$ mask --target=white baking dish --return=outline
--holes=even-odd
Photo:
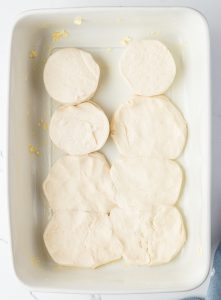
[[[210,74],[209,35],[206,21],[198,12],[187,8],[141,8],[95,8],[31,11],[21,16],[14,26],[11,49],[11,60],[9,122],[9,193],[12,248],[15,272],[22,282],[36,290],[96,293],[166,292],[192,289],[202,283],[208,272],[210,260]],[[50,212],[42,193],[41,185],[51,164],[60,154],[54,149],[49,140],[47,131],[41,128],[41,119],[48,122],[55,105],[45,92],[42,79],[42,72],[49,48],[70,47],[79,47],[90,51],[101,66],[101,79],[99,88],[95,96],[96,101],[101,105],[110,117],[119,104],[129,99],[130,90],[119,74],[118,65],[119,58],[124,47],[119,41],[128,36],[134,39],[157,38],[165,42],[174,55],[177,66],[177,77],[172,87],[167,93],[181,110],[187,120],[189,131],[188,144],[180,161],[185,170],[186,180],[182,197],[178,204],[185,219],[188,236],[187,243],[176,259],[167,265],[155,267],[144,267],[126,266],[120,262],[109,265],[93,270],[59,267],[54,264],[47,253],[43,242],[42,235],[49,218]],[[111,161],[118,155],[114,146],[110,140],[102,150]],[[69,36],[53,43],[51,37],[52,32],[62,30],[69,31]],[[30,154],[28,149],[30,144],[38,148],[41,155]],[[82,16],[84,22],[79,27],[72,22],[76,16]],[[38,56],[34,59],[29,58],[30,50],[38,50]]]

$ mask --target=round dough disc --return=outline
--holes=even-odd
[[[87,100],[91,98],[94,94],[97,88],[100,74],[100,69],[98,65],[90,54],[82,50],[75,48],[64,48],[53,53],[48,59],[45,65],[43,77],[46,89],[49,95],[55,100],[61,103],[72,104],[78,104]]]
[[[61,265],[69,266],[86,267],[95,268],[99,266],[121,258],[122,254],[122,247],[118,239],[113,235],[112,226],[108,216],[105,214],[100,214],[84,212],[70,211],[61,211],[55,213],[49,223],[44,233],[44,239],[46,247],[50,255],[55,262]]]
[[[145,209],[148,204],[166,204],[171,205],[175,204],[179,197],[183,180],[183,172],[180,166],[174,161],[162,159],[142,157],[138,158],[128,158],[122,157],[122,158],[114,162],[111,168],[111,176],[117,192],[116,195],[116,201],[119,206],[123,208],[132,207],[130,208]]]
[[[121,154],[127,156],[142,156],[161,157],[169,159],[175,159],[180,155],[184,148],[187,137],[187,127],[186,122],[179,110],[178,110],[166,96],[160,95],[162,96],[149,97],[135,96],[128,102],[119,108],[114,115],[111,125],[111,134],[118,149]]]
[[[152,206],[147,206],[146,210],[129,210],[118,208],[114,208],[111,212],[110,216],[114,232],[121,242],[123,247],[123,257],[126,262],[130,264],[147,265],[155,265],[167,263],[173,259],[180,251],[184,244],[186,239],[186,235],[182,217],[177,209],[173,206],[161,205],[156,205]]]
[[[176,66],[173,58],[171,54],[164,44],[157,40],[142,40],[140,41],[135,41],[130,43],[126,49],[120,62],[120,66],[121,72],[123,76],[127,81],[131,87],[134,93],[138,95],[149,96],[159,95],[162,94],[169,88],[173,81],[176,73]]]
[[[58,108],[54,113],[51,120],[50,124],[49,133],[51,139],[56,146],[68,154],[73,155],[81,155],[96,151],[100,149],[105,143],[108,137],[109,133],[109,122],[104,112],[96,105],[90,102],[85,102],[75,106],[71,105],[62,106]]]
[[[67,209],[72,210],[72,209],[85,211],[104,212],[109,212],[114,206],[114,202],[115,194],[112,182],[110,176],[110,168],[105,158],[102,154],[96,152],[85,156],[65,156],[56,161],[50,170],[48,175],[43,184],[43,189],[50,206],[54,211]]]

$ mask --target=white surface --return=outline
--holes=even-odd
[[[201,284],[208,272],[210,251],[210,173],[209,124],[210,120],[209,67],[209,42],[207,25],[201,15],[193,10],[176,8],[120,8],[100,9],[89,9],[49,11],[27,14],[18,21],[13,32],[12,43],[10,95],[9,166],[9,181],[13,255],[16,273],[21,280],[32,288],[46,291],[95,292],[111,293],[167,291],[187,290]],[[130,35],[134,40],[152,36],[153,31],[158,33],[157,37],[166,43],[172,52],[176,61],[177,71],[176,79],[167,94],[183,113],[188,125],[188,141],[184,152],[179,161],[184,168],[186,177],[183,193],[178,205],[185,220],[188,238],[182,252],[171,263],[153,268],[132,266],[128,267],[119,262],[93,270],[70,268],[58,269],[48,256],[42,238],[43,232],[48,220],[48,208],[42,193],[42,183],[47,175],[48,169],[57,156],[57,149],[53,147],[48,137],[48,132],[39,128],[38,123],[42,119],[49,123],[54,104],[46,93],[42,78],[42,72],[49,48],[69,47],[73,46],[89,50],[100,65],[101,73],[100,84],[94,99],[104,110],[110,119],[118,107],[130,98],[130,90],[121,77],[119,70],[119,58],[124,50],[120,42],[123,37]],[[111,138],[101,150],[112,163],[120,155]],[[52,42],[51,33],[63,29],[70,33],[67,37],[58,42]],[[73,19],[80,14],[85,22],[79,27],[73,26]],[[40,152],[38,157],[28,152],[28,144],[35,145]],[[38,57],[31,61],[28,55],[31,49],[38,50]],[[106,51],[109,46],[113,51]],[[120,25],[116,18],[121,20]],[[175,158],[176,154],[169,156]],[[173,108],[167,106],[168,110]],[[171,140],[173,135],[171,130]]]
[[[1,63],[0,83],[1,97],[1,163],[1,184],[4,196],[1,199],[0,233],[2,241],[0,242],[1,256],[0,255],[1,266],[0,275],[4,277],[4,283],[1,287],[1,295],[8,299],[14,299],[19,296],[25,299],[32,299],[29,291],[17,281],[12,271],[11,259],[7,243],[3,242],[8,240],[8,231],[7,208],[4,172],[6,166],[4,158],[6,153],[5,142],[6,137],[5,132],[5,125],[7,102],[7,84],[8,58],[9,32],[15,15],[23,9],[47,7],[52,7],[52,1],[37,1],[30,3],[30,1],[9,1],[6,3],[1,3],[1,10],[0,10],[2,26],[0,27],[1,39],[0,55]],[[211,33],[213,70],[212,74],[213,104],[213,140],[212,138],[213,149],[212,192],[212,247],[214,249],[221,237],[221,223],[220,216],[221,204],[220,200],[221,192],[220,177],[221,173],[220,169],[221,159],[220,155],[221,151],[221,138],[219,134],[221,123],[221,103],[218,98],[221,93],[221,88],[219,80],[221,77],[221,63],[219,60],[219,55],[221,51],[221,44],[219,40],[220,30],[220,18],[219,13],[221,4],[219,0],[209,1],[168,1],[127,1],[127,4],[168,5],[185,5],[194,7],[200,9],[208,18]],[[163,294],[157,295],[140,295],[139,297],[134,295],[126,296],[102,296],[102,299],[154,299],[179,299],[188,295],[205,295],[206,289],[208,284],[208,280],[201,287],[193,291],[186,293]],[[38,299],[89,299],[89,296],[76,296],[72,295],[60,296],[37,293]],[[53,7],[70,6],[74,6],[73,1],[53,1]],[[88,4],[88,0],[79,2],[75,1],[75,6],[80,6]],[[104,5],[103,1],[94,1],[96,5]],[[117,5],[119,1],[112,1],[108,4]],[[120,1],[122,5],[124,1]]]

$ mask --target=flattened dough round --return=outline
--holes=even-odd
[[[68,266],[87,267],[94,268],[107,263],[121,258],[122,254],[122,246],[118,239],[114,236],[111,223],[108,216],[105,214],[101,214],[72,211],[60,211],[55,213],[49,223],[44,233],[44,239],[46,247],[50,255],[56,263]]]
[[[93,58],[89,53],[79,49],[75,48],[64,48],[53,53],[48,59],[45,66],[43,76],[46,89],[49,95],[55,100],[61,103],[72,104],[78,104],[87,100],[91,98],[94,94],[97,88],[100,74],[100,69],[98,65]]]
[[[176,73],[176,66],[173,58],[170,52],[163,43],[157,40],[143,40],[131,42],[125,51],[122,58],[120,62],[120,66],[121,72],[123,76],[127,81],[131,87],[134,93],[138,95],[147,96],[151,96],[158,95],[162,94],[169,88],[173,81]]]
[[[118,149],[121,154],[127,156],[142,156],[161,157],[169,159],[175,159],[180,155],[184,148],[187,137],[187,126],[185,120],[180,112],[166,96],[160,95],[162,96],[149,97],[135,96],[128,102],[119,107],[115,113],[111,125],[111,134]]]
[[[75,106],[71,105],[62,106],[57,109],[54,113],[51,120],[50,124],[49,133],[51,139],[56,146],[61,149],[68,154],[73,155],[81,155],[96,151],[100,149],[105,143],[108,137],[109,133],[109,122],[105,114],[100,107],[90,102],[85,102]]]
[[[65,156],[57,160],[50,170],[48,175],[43,184],[43,189],[50,206],[54,211],[67,209],[72,210],[72,209],[85,211],[102,212],[109,212],[114,206],[115,191],[110,176],[110,168],[105,158],[102,154],[96,152],[83,156]]]
[[[111,167],[111,175],[116,191],[116,201],[119,206],[123,208],[131,207],[137,209],[145,209],[148,204],[166,204],[171,205],[175,204],[179,197],[183,180],[183,172],[180,166],[174,161],[162,159],[142,157],[138,158],[134,157],[129,158],[123,157],[115,161]]]
[[[165,205],[153,205],[151,206],[147,206],[146,211],[142,210],[129,210],[118,208],[114,208],[111,212],[110,216],[114,231],[121,242],[123,247],[123,257],[126,262],[130,264],[147,265],[155,265],[167,263],[173,259],[179,252],[185,243],[186,235],[182,217],[176,207]]]

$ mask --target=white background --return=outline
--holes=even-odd
[[[102,0],[93,1],[55,0],[0,0],[0,196],[0,298],[5,300],[20,299],[25,300],[30,299],[49,300],[53,299],[66,300],[66,299],[83,300],[93,299],[112,300],[166,300],[181,299],[188,296],[205,296],[209,280],[210,274],[202,286],[192,291],[184,293],[160,294],[132,295],[85,295],[63,294],[49,294],[30,291],[20,283],[14,275],[10,251],[8,220],[6,174],[7,132],[8,79],[9,59],[9,51],[10,35],[14,19],[21,11],[29,9],[42,8],[76,7],[91,6],[136,6],[140,5],[153,6],[186,6],[195,8],[205,15],[209,23],[211,42],[212,78],[212,180],[212,195],[211,199],[212,209],[212,254],[221,239],[221,13],[221,0],[215,0],[145,0],[141,1],[123,0],[112,0],[108,1]],[[18,60],[19,58],[19,48],[18,50]]]

